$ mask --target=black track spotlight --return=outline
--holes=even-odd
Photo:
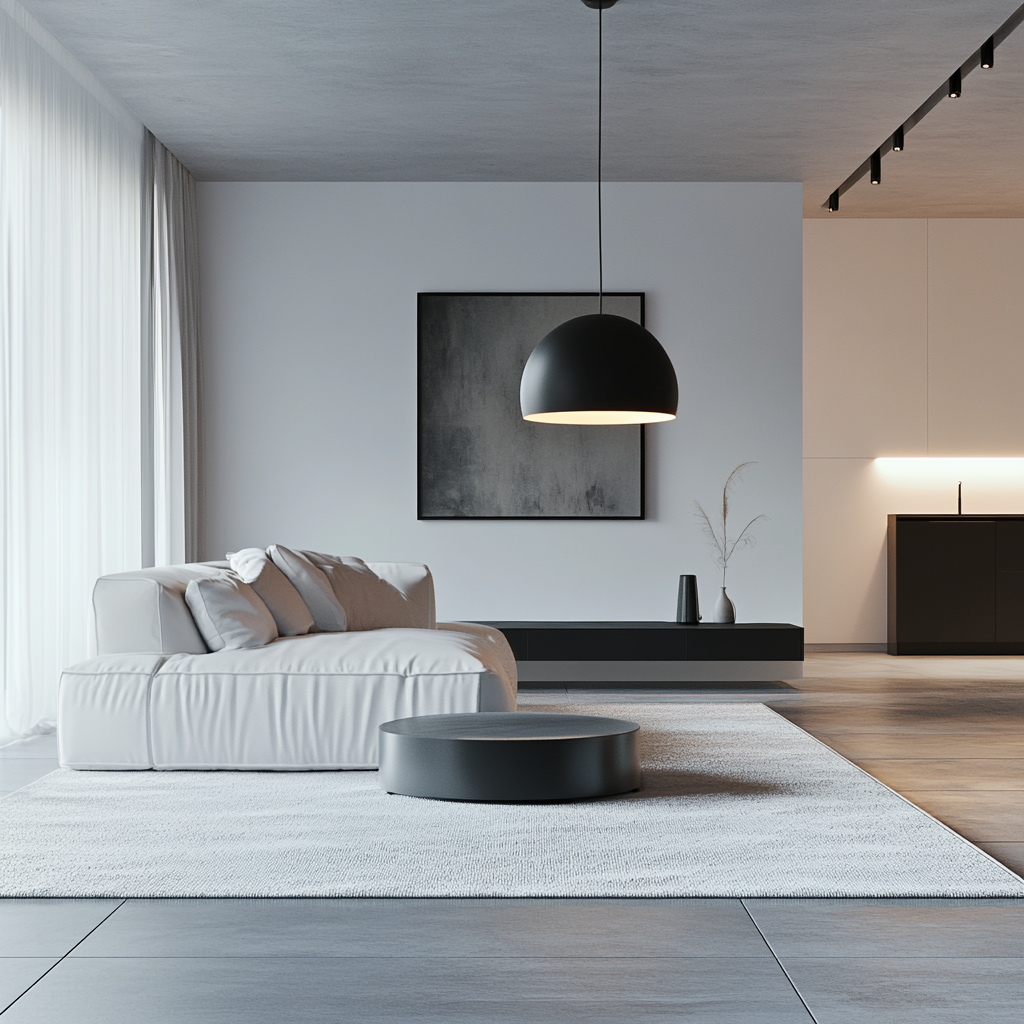
[[[995,42],[993,36],[983,43],[980,50],[980,66],[984,69],[991,69],[994,65],[994,56]]]
[[[995,65],[995,49],[1005,41],[1024,24],[1024,2],[1016,0],[1020,4],[999,27],[960,63],[944,82],[936,83],[936,87],[913,112],[905,116],[889,137],[882,142],[880,149],[870,155],[866,160],[860,157],[855,168],[819,208],[834,212],[839,211],[839,194],[844,194],[867,176],[872,184],[880,184],[881,157],[890,151],[901,152],[905,150],[905,134],[921,123],[922,119],[941,106],[942,99],[959,99],[963,94],[963,77],[977,68],[992,69]],[[864,193],[854,193],[855,197]]]

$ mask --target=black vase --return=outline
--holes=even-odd
[[[700,620],[697,587],[697,575],[680,575],[678,593],[676,622],[683,624],[697,624]]]

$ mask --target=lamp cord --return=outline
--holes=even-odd
[[[597,179],[597,201],[599,245],[599,314],[603,314],[603,236],[602,213],[602,131],[603,95],[603,6],[599,6],[599,84],[598,107],[598,156]]]

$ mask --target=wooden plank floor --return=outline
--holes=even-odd
[[[880,654],[810,654],[805,665],[805,679],[789,682],[797,693],[763,701],[1020,874],[1024,872],[1024,657],[892,657]]]

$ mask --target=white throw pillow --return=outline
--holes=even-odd
[[[372,571],[363,560],[352,556],[334,556],[312,551],[302,551],[304,555],[325,574],[338,601],[346,613],[348,630],[354,631],[393,627],[411,628],[420,625],[421,616],[416,607],[402,592]]]
[[[326,575],[303,554],[279,545],[272,545],[266,550],[274,564],[281,570],[298,592],[313,618],[317,630],[321,632],[338,632],[347,630],[347,616],[344,608],[338,601]]]
[[[210,650],[251,648],[265,646],[278,638],[278,631],[273,617],[267,607],[254,590],[235,576],[226,573],[219,577],[189,581],[185,594],[185,599],[201,634]]]
[[[297,589],[261,548],[252,547],[227,555],[232,569],[244,583],[250,586],[268,607],[275,621],[280,636],[294,636],[308,634],[314,627],[314,620]]]

